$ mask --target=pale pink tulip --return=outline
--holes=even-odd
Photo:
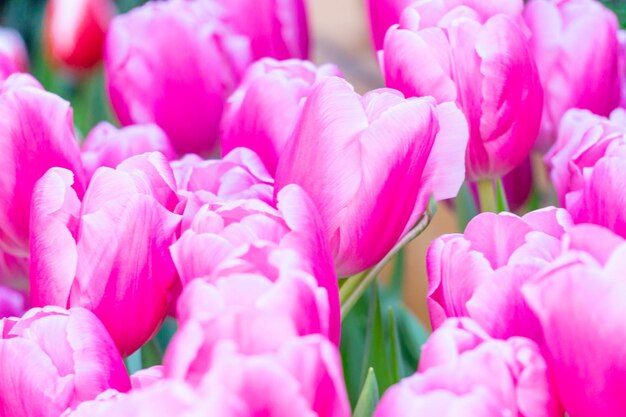
[[[276,175],[276,191],[291,183],[300,185],[315,203],[324,222],[338,274],[348,276],[371,267],[382,259],[425,210],[431,194],[438,200],[455,197],[465,175],[463,160],[468,133],[466,122],[458,108],[452,103],[437,105],[431,97],[406,99],[396,90],[381,89],[359,96],[345,80],[335,77],[330,77],[316,85],[306,102],[293,136],[279,163]]]
[[[11,74],[19,72],[26,72],[28,69],[28,55],[24,41],[19,33],[13,29],[0,27],[0,79],[4,80]]]
[[[558,125],[564,113],[569,109],[576,108],[587,109],[599,115],[607,116],[620,102],[620,82],[618,72],[618,46],[617,31],[619,26],[616,16],[599,1],[591,0],[530,0],[524,9],[524,19],[532,34],[530,41],[531,49],[536,61],[544,91],[544,106],[540,134],[537,144],[538,150],[545,152],[555,140]]]
[[[381,62],[387,86],[401,90],[407,97],[431,95],[439,102],[455,101],[468,119],[470,138],[466,154],[467,179],[475,181],[504,175],[523,162],[533,148],[539,128],[542,106],[542,91],[537,70],[525,33],[515,20],[505,14],[497,14],[485,20],[477,11],[466,7],[459,12],[457,8],[443,17],[440,26],[422,28],[422,17],[419,3],[404,10],[399,26],[391,28],[386,36]]]
[[[68,407],[73,408],[83,401],[92,400],[100,393],[110,388],[123,392],[130,388],[129,378],[120,355],[105,328],[93,314],[83,308],[64,309],[50,306],[28,310],[22,318],[7,318],[0,320],[0,362],[2,366],[2,377],[0,381],[0,414],[4,417],[57,417]]]
[[[92,129],[87,136],[82,146],[82,159],[88,179],[92,177],[97,168],[104,166],[113,168],[126,159],[132,156],[148,152],[157,151],[161,153],[169,160],[175,159],[175,153],[169,140],[163,131],[157,126],[153,124],[139,125],[134,125],[119,129],[107,122],[101,122]]]
[[[31,224],[31,252],[30,267],[31,301],[34,306],[53,304],[65,307],[82,306],[94,312],[104,324],[124,357],[133,352],[154,335],[166,314],[178,281],[168,248],[174,242],[181,217],[172,213],[178,202],[174,189],[174,177],[168,163],[160,153],[152,153],[129,158],[115,169],[104,167],[96,171],[81,202],[75,191],[71,172],[58,168],[50,169],[38,183],[34,191]]]
[[[72,110],[68,102],[53,94],[46,92],[33,77],[25,74],[14,74],[0,84],[0,114],[7,115],[0,124],[0,164],[2,171],[0,178],[0,251],[19,257],[28,257],[28,245],[31,197],[35,183],[50,167],[59,167],[68,169],[74,173],[76,194],[81,197],[84,191],[85,179],[78,146],[75,138],[72,117]]]
[[[340,76],[340,71],[336,66],[328,64],[318,67],[307,61],[289,60],[280,62],[272,59],[263,59],[250,66],[238,88],[227,101],[221,125],[221,133],[222,155],[227,154],[236,147],[246,147],[256,152],[270,173],[274,174],[280,157],[291,135],[300,113],[302,104],[311,92],[314,85],[322,79],[332,75]]]
[[[535,343],[522,337],[516,337],[505,340],[492,339],[470,319],[449,319],[443,326],[433,333],[423,348],[418,373],[404,380],[387,390],[374,414],[375,417],[417,416],[432,417],[451,416],[503,417],[508,416],[531,417],[557,417],[563,414],[556,399],[545,361]]]
[[[107,35],[104,57],[108,92],[114,110],[123,125],[142,123],[155,123],[164,130],[179,153],[192,152],[211,152],[217,143],[219,125],[224,102],[235,87],[250,60],[248,39],[232,31],[223,21],[219,8],[211,1],[172,0],[167,2],[153,1],[114,18]]]

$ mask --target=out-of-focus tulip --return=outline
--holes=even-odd
[[[22,72],[26,72],[28,68],[28,55],[25,44],[19,32],[13,29],[0,27],[0,79],[3,80],[13,73]]]
[[[272,57],[280,60],[292,58],[307,59],[309,52],[308,28],[305,3],[303,0],[216,0],[224,8],[225,14],[224,20],[238,32],[249,39],[254,60],[266,57]]]
[[[612,234],[613,242],[605,236],[590,233],[592,226],[588,226],[578,239],[589,249],[596,252],[598,256],[590,257],[588,252],[573,253],[524,287],[523,293],[531,309],[536,313],[544,334],[548,363],[555,380],[559,397],[568,415],[574,417],[610,416],[617,417],[626,414],[626,400],[622,394],[626,388],[626,358],[622,341],[626,336],[626,325],[622,319],[625,313],[626,281],[623,274],[626,269],[626,242]]]
[[[498,214],[484,213],[477,216],[468,225],[464,234],[452,234],[439,237],[430,246],[427,255],[427,265],[429,285],[428,304],[433,328],[437,328],[449,317],[471,317],[493,337],[504,338],[515,336],[524,336],[541,343],[542,339],[541,330],[534,315],[529,309],[520,292],[522,285],[543,268],[547,266],[561,254],[562,247],[560,239],[572,223],[568,213],[563,209],[548,208],[530,213],[521,218],[509,213]]]
[[[373,41],[376,50],[382,49],[387,31],[392,25],[399,23],[403,10],[409,6],[420,14],[419,27],[424,28],[432,26],[437,26],[448,12],[454,11],[455,14],[468,13],[468,9],[476,16],[484,20],[496,14],[505,14],[517,19],[521,14],[523,7],[523,0],[422,0],[418,1],[412,0],[369,0],[369,14]]]
[[[540,124],[542,105],[542,91],[537,70],[524,32],[513,19],[503,14],[498,14],[484,21],[478,13],[471,9],[464,8],[462,13],[443,16],[440,26],[421,29],[420,6],[408,7],[403,13],[400,24],[389,30],[385,40],[382,63],[386,84],[403,92],[407,97],[432,95],[440,102],[455,101],[463,111],[469,123],[470,138],[466,154],[467,179],[476,181],[505,175],[518,165],[522,163],[534,146]]]
[[[528,339],[517,337],[501,340],[492,339],[470,319],[449,319],[442,327],[433,333],[423,348],[420,360],[419,372],[387,390],[374,414],[375,417],[421,416],[428,417],[469,415],[483,417],[507,416],[534,417],[561,416],[560,410],[547,371],[546,363],[535,343]]]
[[[130,378],[131,382],[132,389],[142,389],[157,383],[164,378],[164,365],[156,365],[151,367],[142,369],[132,374]]]
[[[155,123],[164,130],[179,153],[212,151],[217,141],[220,120],[225,100],[233,90],[250,60],[248,39],[234,33],[220,20],[221,16],[214,3],[209,1],[172,0],[167,2],[153,1],[117,17],[112,21],[107,37],[105,52],[105,66],[108,92],[114,110],[123,125],[142,123]]]
[[[45,12],[43,36],[43,40],[46,53],[54,65],[76,70],[83,70],[92,68],[101,61],[105,36],[110,22],[116,12],[115,3],[111,0],[48,0]]]
[[[307,61],[290,60],[281,62],[271,59],[264,59],[252,65],[248,70],[237,90],[228,99],[222,120],[221,129],[222,152],[224,156],[236,147],[246,147],[256,152],[263,162],[270,174],[274,174],[280,157],[291,135],[300,113],[302,103],[311,92],[313,86],[323,78],[333,75],[340,76],[340,70],[335,65],[325,65],[318,67]]]
[[[0,284],[0,319],[6,317],[20,317],[26,310],[26,301],[25,294],[21,292],[4,285]]]
[[[75,174],[75,187],[77,195],[82,196],[84,189],[85,179],[78,146],[74,134],[72,119],[72,111],[68,102],[55,95],[45,91],[34,78],[25,74],[13,74],[0,85],[0,114],[9,115],[0,124],[0,165],[2,169],[0,176],[0,251],[19,257],[26,257],[28,253],[29,224],[32,192],[36,182],[50,167],[60,167],[70,169]]]
[[[342,78],[330,77],[317,85],[305,103],[300,120],[278,166],[275,191],[291,183],[300,185],[317,206],[325,225],[338,274],[345,277],[377,264],[414,224],[427,207],[429,198],[432,194],[438,200],[455,196],[465,175],[463,160],[468,134],[466,120],[454,104],[448,103],[437,106],[431,97],[406,99],[401,93],[390,89],[373,90],[362,97]]]
[[[273,281],[296,274],[307,274],[314,277],[319,286],[326,289],[330,311],[329,337],[334,343],[339,343],[340,325],[340,315],[337,280],[322,221],[314,205],[302,189],[295,185],[289,185],[277,194],[276,208],[260,200],[254,199],[234,201],[213,206],[205,205],[198,211],[190,227],[171,248],[172,256],[182,282],[186,283],[196,278],[202,278],[210,282],[231,274],[251,273],[263,275]]]
[[[66,310],[54,306],[29,310],[22,318],[7,318],[0,320],[0,361],[3,365],[0,381],[0,415],[7,417],[57,417],[68,407],[75,408],[80,402],[93,399],[102,392],[110,388],[123,392],[130,388],[129,378],[120,355],[105,328],[91,312],[81,308]]]
[[[82,306],[94,312],[104,324],[124,357],[133,352],[154,335],[166,314],[178,281],[168,249],[175,239],[181,217],[172,213],[178,201],[174,188],[174,177],[168,163],[161,154],[153,153],[129,158],[115,169],[104,167],[96,171],[81,202],[74,189],[71,171],[57,168],[49,170],[36,185],[33,197],[31,228],[31,252],[30,267],[31,301],[33,305]]]
[[[592,223],[604,226],[626,238],[626,196],[623,192],[626,175],[626,124],[623,124],[624,110],[618,109],[612,115],[610,120],[582,110],[572,110],[566,113],[561,122],[558,139],[545,158],[551,167],[551,177],[561,204],[568,209],[576,223]]]
[[[113,168],[129,157],[148,152],[157,151],[161,153],[169,160],[175,159],[175,153],[169,140],[163,131],[157,126],[153,124],[139,125],[134,125],[119,129],[107,122],[101,122],[91,130],[82,146],[82,159],[88,179],[92,177],[97,168],[104,166]]]
[[[617,32],[619,25],[615,15],[598,1],[590,0],[531,0],[525,7],[524,18],[531,32],[530,45],[536,61],[544,91],[544,108],[540,134],[537,144],[539,150],[545,152],[555,140],[559,123],[564,113],[569,109],[576,108],[587,109],[599,115],[607,116],[620,102],[620,82],[618,72],[618,45]]]

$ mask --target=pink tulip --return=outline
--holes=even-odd
[[[212,284],[197,279],[186,286],[178,301],[178,317],[180,325],[169,346],[164,360],[166,376],[197,382],[214,365],[212,358],[215,347],[223,340],[230,340],[236,343],[239,351],[246,355],[262,354],[276,351],[289,340],[310,334],[328,335],[329,316],[328,311],[328,299],[325,291],[318,287],[314,279],[306,274],[293,274],[273,282],[260,275],[240,274],[221,279]]]
[[[292,58],[307,59],[309,52],[309,45],[308,30],[305,0],[216,0],[225,10],[225,21],[239,33],[249,39],[254,60],[266,57],[272,57],[280,60]]]
[[[50,169],[38,183],[34,190],[31,226],[31,254],[30,267],[31,301],[34,306],[48,305],[81,306],[93,311],[105,325],[122,354],[129,355],[154,335],[166,314],[178,281],[168,248],[174,242],[181,217],[172,213],[178,201],[174,188],[174,176],[162,154],[154,153],[129,158],[115,169],[103,167],[96,171],[81,202],[75,191],[71,172],[58,168]]]
[[[622,110],[616,110],[610,120],[581,110],[571,110],[563,117],[557,141],[546,157],[551,167],[551,176],[561,204],[567,208],[576,223],[594,223],[604,226],[626,238],[626,214],[624,210],[625,199],[622,195],[623,183],[626,173],[626,126],[623,122]]]
[[[483,21],[492,16],[499,13],[508,15],[513,18],[520,17],[523,7],[522,0],[423,0],[419,1],[411,0],[369,0],[369,14],[375,50],[383,49],[385,35],[391,26],[400,22],[402,12],[409,6],[420,14],[419,28],[424,28],[432,26],[437,26],[448,12],[461,13],[467,13],[467,9],[471,9],[473,14],[480,17]]]
[[[445,235],[436,239],[429,248],[427,255],[427,266],[429,283],[428,304],[433,329],[440,327],[446,318],[467,316],[473,319],[493,337],[506,338],[513,336],[524,336],[541,343],[542,336],[539,324],[520,293],[520,289],[532,276],[551,264],[562,253],[561,237],[571,226],[571,219],[564,209],[547,208],[529,213],[522,218],[508,213],[496,214],[484,213],[477,216],[468,225],[464,234]]]
[[[145,388],[155,384],[163,380],[164,378],[164,365],[156,365],[151,367],[142,369],[132,374],[130,378],[132,389],[136,390]]]
[[[116,11],[115,3],[111,0],[49,0],[45,11],[43,43],[47,55],[54,65],[61,66],[72,69],[90,69],[99,63],[102,58],[102,50],[108,26]]]
[[[545,104],[537,148],[545,152],[555,140],[557,127],[564,113],[569,109],[576,108],[587,109],[599,115],[607,116],[620,102],[620,84],[618,72],[618,48],[617,31],[619,26],[616,16],[599,2],[592,0],[531,0],[525,7],[524,18],[532,34],[530,41],[531,49],[535,58],[544,90]]]
[[[74,134],[71,109],[68,102],[53,94],[46,92],[33,77],[23,74],[14,74],[0,84],[0,114],[8,115],[0,125],[0,164],[2,171],[0,178],[0,250],[17,257],[26,257],[28,252],[29,223],[32,191],[36,181],[51,167],[60,167],[69,169],[75,174],[76,194],[82,196],[85,180],[78,147]]]
[[[528,339],[517,337],[501,340],[492,339],[470,319],[449,319],[441,328],[434,332],[422,349],[419,372],[387,390],[374,414],[375,417],[389,417],[415,415],[427,417],[454,416],[462,415],[487,417],[502,416],[538,417],[559,416],[563,414],[556,401],[545,361],[535,343]]]
[[[407,8],[404,12],[399,26],[394,26],[387,34],[381,59],[387,86],[401,90],[407,96],[433,95],[438,102],[455,101],[463,111],[467,118],[470,130],[470,137],[466,155],[467,179],[474,181],[505,175],[522,162],[533,148],[539,127],[542,105],[542,91],[536,67],[524,32],[513,19],[503,14],[498,14],[484,21],[478,12],[465,8],[463,12],[444,16],[439,26],[420,29],[423,18],[419,6]]]
[[[25,294],[21,292],[4,285],[0,284],[0,319],[7,317],[21,317],[26,310],[26,303]]]
[[[130,388],[129,379],[121,357],[106,330],[93,314],[81,308],[66,310],[55,307],[46,307],[42,309],[31,309],[21,318],[7,318],[0,320],[0,362],[2,366],[2,377],[0,381],[0,415],[7,417],[29,416],[36,417],[57,417],[67,408],[75,408],[80,402],[93,399],[109,387],[123,392]]]
[[[257,153],[270,173],[274,174],[280,157],[286,145],[300,114],[301,105],[311,92],[314,85],[328,76],[341,74],[335,65],[325,65],[318,67],[307,61],[290,60],[281,62],[270,59],[263,59],[251,65],[238,88],[228,99],[222,120],[221,129],[222,152],[224,156],[236,147],[246,147]]]
[[[129,157],[152,151],[161,152],[168,160],[175,159],[175,153],[169,140],[163,131],[155,124],[135,125],[119,129],[107,122],[101,122],[90,131],[82,147],[82,159],[88,178],[92,177],[97,168],[104,166],[113,168]]]
[[[222,21],[222,17],[214,2],[178,0],[163,2],[150,2],[114,19],[109,30],[105,47],[105,65],[108,92],[114,110],[123,125],[142,123],[155,123],[164,130],[179,153],[192,152],[211,152],[216,144],[220,119],[225,99],[234,89],[245,68],[250,61],[248,40],[232,32]]]
[[[185,284],[198,277],[210,282],[234,274],[260,274],[273,281],[296,274],[304,274],[312,276],[320,287],[326,290],[330,310],[329,337],[335,343],[339,343],[340,325],[340,316],[337,281],[323,225],[315,207],[303,190],[293,184],[278,192],[276,208],[258,199],[240,200],[213,205],[208,204],[202,207],[195,216],[190,227],[170,249],[181,281]]]
[[[276,175],[276,191],[291,183],[300,185],[312,199],[321,214],[339,275],[347,276],[369,268],[382,259],[425,210],[431,194],[438,200],[455,196],[464,178],[463,155],[468,134],[466,122],[457,107],[451,103],[436,106],[431,97],[407,99],[400,93],[389,89],[374,90],[361,97],[353,91],[353,87],[341,78],[330,77],[316,85],[304,106],[301,117],[279,163]]]
[[[0,27],[0,79],[3,80],[13,73],[22,72],[26,72],[28,69],[28,55],[24,41],[21,36],[16,30],[9,28],[4,28]]]
[[[626,402],[623,393],[626,388],[626,367],[623,341],[626,336],[626,327],[622,318],[625,312],[626,283],[624,276],[626,253],[626,243],[615,235],[607,236],[599,232],[611,235],[607,230],[592,226],[577,226],[583,229],[577,238],[585,247],[597,252],[601,256],[591,257],[588,252],[572,252],[570,256],[543,273],[523,288],[523,293],[531,309],[536,313],[545,337],[548,363],[554,376],[559,397],[568,415],[574,417],[609,416],[614,417],[623,416],[626,412]]]

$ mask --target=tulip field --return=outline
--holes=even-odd
[[[626,34],[626,0],[304,0],[9,0],[0,2],[0,417],[626,417]]]

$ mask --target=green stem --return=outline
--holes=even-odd
[[[380,262],[370,269],[347,278],[341,287],[339,291],[341,306],[341,318],[343,321],[351,309],[384,267],[398,252],[402,248],[425,230],[430,223],[436,211],[436,205],[429,205],[429,209],[420,218],[416,224],[390,251]]]
[[[496,212],[497,209],[495,195],[492,181],[487,179],[488,180],[482,180],[477,183],[479,197],[481,209],[481,212]]]

